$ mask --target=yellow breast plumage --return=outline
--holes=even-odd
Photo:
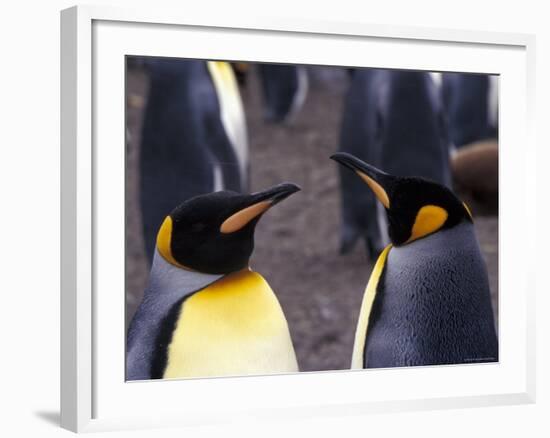
[[[261,275],[249,270],[243,270],[226,276],[190,297],[183,302],[168,351],[168,358],[164,378],[200,377],[294,372],[299,371],[287,323],[279,303],[273,292]]]

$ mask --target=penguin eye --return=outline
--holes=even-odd
[[[191,231],[194,232],[199,232],[205,229],[205,224],[201,222],[198,222],[191,225]]]

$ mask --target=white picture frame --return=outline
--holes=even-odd
[[[535,402],[535,366],[533,265],[513,255],[519,250],[531,253],[535,243],[535,209],[518,208],[516,199],[535,206],[535,176],[534,172],[535,148],[532,126],[534,107],[534,35],[333,22],[247,17],[197,16],[190,11],[136,10],[103,7],[79,6],[62,11],[61,16],[61,221],[62,240],[61,305],[61,426],[77,432],[150,427],[178,426],[280,417],[302,417],[527,403]],[[287,375],[124,383],[124,238],[124,55],[148,55],[196,58],[420,69],[434,71],[467,71],[500,74],[499,142],[500,152],[500,292],[499,363],[383,370],[322,372]],[[524,233],[513,233],[520,223]]]

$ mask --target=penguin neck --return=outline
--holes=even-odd
[[[411,253],[418,257],[425,257],[437,256],[437,254],[445,253],[458,250],[462,247],[478,246],[477,238],[475,232],[473,224],[468,221],[463,221],[451,228],[441,230],[422,238],[413,241],[405,245],[399,246],[395,246],[391,252],[407,254]]]
[[[156,247],[150,275],[148,290],[155,291],[164,291],[177,294],[180,298],[204,288],[223,277],[225,274],[208,274],[184,269],[177,267],[166,261]]]

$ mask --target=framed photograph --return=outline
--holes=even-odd
[[[531,126],[534,108],[534,36],[524,35],[289,19],[204,17],[185,11],[132,10],[77,6],[61,12],[62,210],[61,425],[76,432],[220,423],[250,418],[265,419],[527,403],[535,402],[533,266],[525,256],[535,247],[534,173],[535,148]]]

